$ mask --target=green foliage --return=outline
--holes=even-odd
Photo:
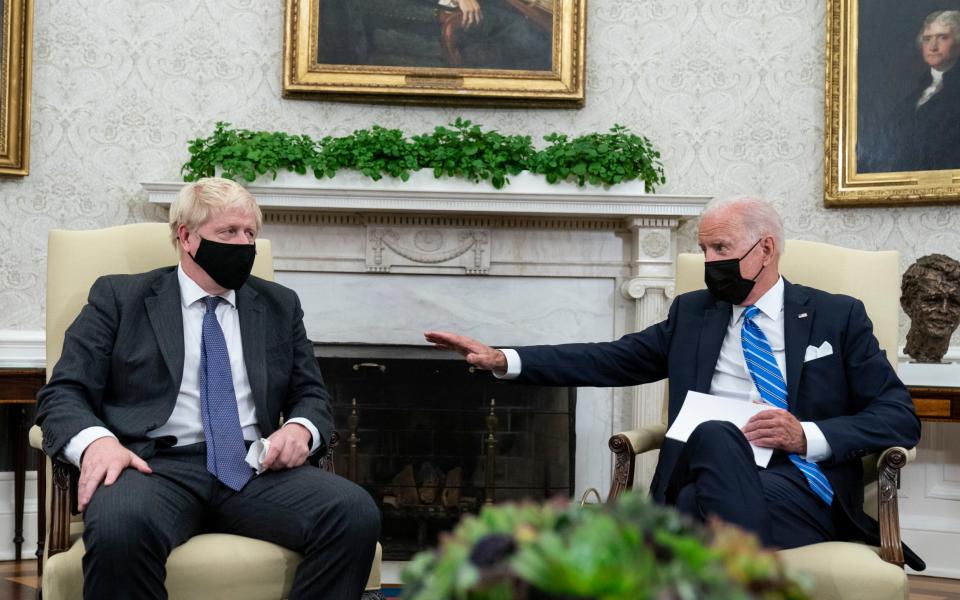
[[[375,126],[370,130],[362,129],[342,138],[326,137],[321,141],[314,168],[316,178],[333,177],[338,169],[354,169],[376,181],[384,175],[400,178],[405,182],[409,177],[410,171],[419,169],[414,149],[404,136],[403,132],[397,129],[387,129],[380,126]]]
[[[507,175],[515,175],[526,168],[534,152],[530,136],[505,136],[495,131],[484,132],[479,125],[457,118],[450,129],[442,126],[436,127],[432,133],[420,135],[413,138],[417,158],[422,168],[432,169],[435,176],[463,177],[475,182],[488,179],[496,189],[500,189],[508,182]]]
[[[708,529],[693,524],[671,509],[652,505],[640,494],[627,494],[613,506],[579,508],[550,504],[502,505],[484,508],[478,516],[465,518],[454,531],[443,538],[437,551],[418,554],[403,572],[405,600],[522,600],[538,598],[579,598],[596,600],[691,599],[731,599],[798,600],[806,597],[801,583],[787,576],[774,554],[760,550],[754,537],[729,526],[712,523]]]
[[[195,181],[200,178],[213,176],[217,167],[221,167],[224,177],[254,181],[258,175],[270,173],[274,176],[282,169],[304,174],[312,164],[316,154],[316,143],[306,135],[294,136],[281,132],[257,132],[231,129],[228,123],[218,122],[211,137],[191,140],[188,147],[191,158],[181,169],[185,181]]]
[[[646,192],[653,192],[655,185],[665,182],[660,156],[647,138],[631,133],[626,127],[617,124],[607,133],[592,133],[569,140],[566,135],[554,133],[544,137],[552,145],[538,153],[529,170],[545,175],[550,183],[567,180],[575,180],[581,187],[587,182],[596,185],[604,184],[609,185],[636,179],[644,180]]]
[[[488,181],[498,189],[509,183],[509,177],[525,170],[544,175],[550,183],[571,180],[579,184],[610,185],[640,179],[649,193],[665,181],[658,153],[647,139],[617,124],[608,133],[583,135],[570,141],[566,135],[554,133],[544,137],[551,145],[539,152],[533,145],[529,136],[500,134],[458,117],[449,127],[439,126],[430,132],[408,139],[401,130],[375,126],[341,137],[326,136],[318,142],[305,135],[295,136],[280,132],[259,132],[232,128],[229,123],[219,122],[209,137],[190,140],[188,148],[191,156],[181,169],[185,182],[213,176],[219,167],[224,177],[250,182],[267,172],[274,177],[283,170],[304,174],[311,171],[317,178],[332,177],[341,169],[357,170],[375,181],[386,175],[406,181],[411,171],[430,168],[436,177],[461,177],[475,182]]]

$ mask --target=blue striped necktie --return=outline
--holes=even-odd
[[[758,307],[750,305],[745,309],[741,337],[745,361],[752,379],[762,399],[767,403],[777,408],[786,410],[788,408],[786,384],[766,336],[752,319],[759,313]],[[829,506],[832,502],[834,493],[830,484],[817,464],[806,460],[796,454],[789,454],[789,459],[804,475],[811,490]]]
[[[199,381],[201,414],[206,443],[206,469],[225,485],[236,491],[240,491],[252,477],[252,469],[245,461],[246,449],[240,424],[236,397],[225,338],[215,313],[215,309],[222,299],[216,295],[203,298],[207,308],[203,318]]]

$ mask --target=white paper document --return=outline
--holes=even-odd
[[[752,416],[760,412],[774,408],[768,405],[689,391],[676,419],[666,433],[666,437],[685,442],[696,427],[704,422],[712,420],[729,421],[741,429]],[[772,457],[773,449],[759,447],[751,444],[756,464],[765,468]]]
[[[252,443],[248,450],[245,460],[248,465],[255,470],[257,475],[261,474],[264,469],[263,464],[270,446],[270,441],[264,438],[260,438]]]

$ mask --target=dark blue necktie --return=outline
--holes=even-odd
[[[252,477],[252,469],[245,461],[246,450],[240,422],[229,357],[224,336],[214,311],[222,299],[216,295],[203,298],[207,308],[203,318],[199,380],[201,413],[206,443],[207,470],[225,485],[239,492]]]
[[[741,337],[745,361],[749,372],[762,399],[774,407],[786,410],[788,408],[786,384],[766,336],[753,320],[760,310],[752,305],[745,309]],[[790,461],[803,473],[811,490],[829,506],[832,502],[834,493],[830,484],[817,464],[806,460],[796,454],[789,454]]]

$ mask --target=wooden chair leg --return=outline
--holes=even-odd
[[[38,579],[42,581],[44,551],[46,543],[46,456],[40,451],[36,449],[37,473],[37,519],[38,541],[36,554],[37,564]]]
[[[70,492],[72,476],[71,472],[72,466],[55,459],[52,465],[53,485],[50,514],[51,518],[48,556],[53,556],[70,548],[70,542],[71,496]]]
[[[884,561],[903,567],[904,559],[900,530],[897,491],[899,483],[899,471],[907,464],[907,453],[901,448],[890,448],[883,453],[879,460],[878,487],[878,518],[881,538],[880,555]]]

